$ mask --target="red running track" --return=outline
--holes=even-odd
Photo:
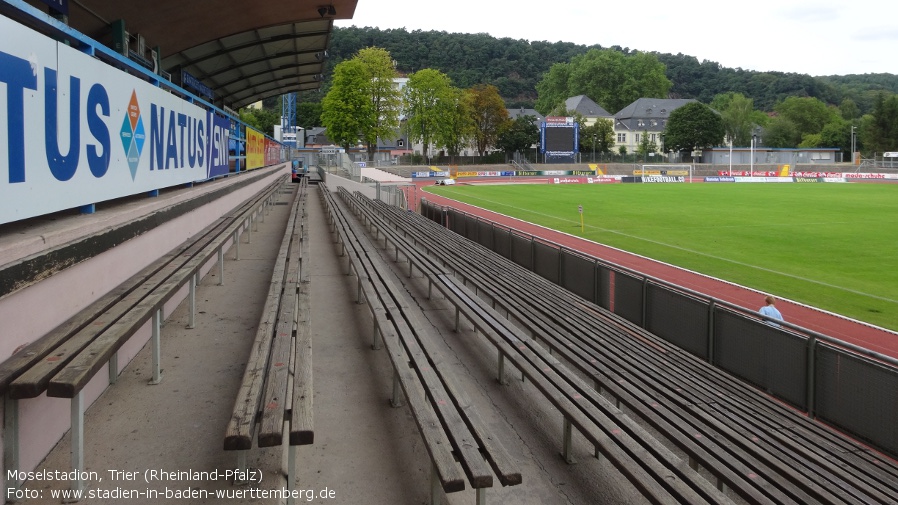
[[[556,243],[568,248],[707,295],[744,307],[756,310],[763,306],[765,293],[607,246],[591,241],[433,194],[423,192],[422,188],[433,184],[422,181],[416,181],[417,190],[415,194],[418,199],[423,195],[430,201],[442,205],[451,206],[463,211]],[[777,306],[785,318],[789,322],[893,358],[898,359],[898,333],[809,306],[787,300],[778,299]]]

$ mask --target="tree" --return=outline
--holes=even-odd
[[[614,50],[591,49],[584,54],[573,57],[569,63],[558,63],[551,66],[549,71],[537,85],[538,98],[536,108],[544,114],[569,97],[579,95],[587,95],[611,113],[617,111],[641,97],[667,98],[671,83],[665,75],[665,67],[654,54],[638,52],[627,54]]]
[[[398,124],[400,101],[399,92],[394,85],[393,79],[397,76],[389,53],[385,49],[370,47],[359,51],[353,59],[341,61],[335,68],[333,81],[330,89],[322,102],[322,125],[326,127],[329,138],[340,145],[347,147],[360,140],[367,145],[368,159],[373,160],[378,137],[391,137]]]
[[[725,134],[724,124],[720,116],[707,106],[698,102],[692,102],[674,110],[670,115],[664,132],[666,148],[677,151],[690,150],[696,147],[700,148],[719,145]]]
[[[372,114],[365,118],[362,137],[367,147],[368,161],[373,161],[377,143],[379,137],[390,137],[399,125],[399,116],[401,105],[400,93],[394,82],[397,75],[394,64],[389,52],[384,49],[376,47],[370,47],[359,51],[356,57],[364,64],[370,78],[368,84],[363,90],[372,104]]]
[[[423,154],[427,159],[429,146],[439,137],[438,131],[445,126],[444,119],[451,107],[450,98],[451,82],[447,76],[441,72],[431,69],[423,69],[410,75],[404,90],[404,100],[407,119],[405,126],[407,130],[410,140],[423,142]]]
[[[506,152],[509,156],[518,151],[524,151],[539,141],[539,129],[534,122],[537,118],[534,116],[526,115],[517,117],[515,120],[507,122],[505,127],[500,132],[497,139],[496,147]]]
[[[322,106],[320,102],[303,102],[298,104],[297,105],[297,125],[307,128],[321,125]]]
[[[892,95],[887,98],[881,93],[875,102],[871,118],[864,127],[865,147],[874,152],[881,152],[898,150],[898,95]]]
[[[580,142],[581,150],[588,149],[601,154],[609,153],[615,145],[615,135],[612,121],[608,119],[599,118],[591,125],[580,128]]]
[[[643,131],[642,135],[640,137],[640,141],[637,147],[636,152],[637,156],[642,157],[644,160],[648,155],[650,153],[654,153],[658,151],[657,146],[655,142],[650,139],[650,135],[647,131]]]
[[[771,120],[764,132],[764,142],[765,146],[777,148],[796,148],[801,141],[801,135],[794,123],[790,120],[784,117],[776,117]]]
[[[274,125],[280,124],[280,113],[264,108],[259,109],[253,108],[244,108],[239,111],[240,120],[266,135],[274,137]]]
[[[446,113],[442,120],[444,126],[437,131],[437,144],[445,148],[450,156],[458,156],[462,147],[468,144],[473,137],[474,132],[473,115],[466,97],[466,92],[453,86],[446,97],[447,103]]]
[[[809,97],[796,97],[792,96],[777,104],[774,108],[779,115],[791,121],[795,126],[800,135],[809,134],[816,134],[820,132],[824,126],[838,116],[837,109],[829,107],[823,102],[818,99]]]
[[[321,121],[326,130],[328,138],[336,144],[347,148],[358,141],[360,133],[365,127],[365,118],[370,118],[373,113],[373,104],[363,91],[370,81],[368,73],[363,63],[355,58],[340,63],[334,70],[333,82],[330,90],[322,101],[322,110]]]
[[[752,131],[756,126],[766,124],[768,118],[763,113],[754,109],[752,100],[739,93],[730,92],[716,96],[709,106],[719,112],[724,125],[726,136],[732,140],[734,146],[750,146]]]
[[[842,100],[839,106],[839,110],[843,119],[847,121],[852,121],[860,117],[860,110],[856,102],[850,98],[846,98]]]
[[[488,149],[495,146],[500,130],[508,120],[508,113],[495,85],[475,85],[467,91],[466,98],[472,119],[473,127],[473,139],[475,148],[481,157],[485,155]]]

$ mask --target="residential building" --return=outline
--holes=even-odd
[[[615,149],[625,145],[627,153],[635,153],[644,135],[649,135],[649,141],[655,144],[659,153],[663,148],[662,133],[666,127],[667,121],[672,111],[696,100],[692,99],[675,99],[641,98],[635,101],[614,115]]]
[[[530,109],[521,107],[519,108],[511,109],[507,109],[509,119],[513,121],[519,117],[524,116],[533,116],[535,119],[533,123],[538,126],[541,122],[545,121],[545,117],[534,109]]]
[[[601,118],[606,119],[613,120],[613,116],[586,95],[579,95],[565,99],[565,107],[568,112],[574,112],[582,116],[585,120],[584,126],[590,126],[595,123],[597,119]]]

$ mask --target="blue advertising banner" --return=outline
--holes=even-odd
[[[220,173],[226,167],[228,122],[213,118],[209,112],[141,79],[126,74],[80,51],[42,35],[4,16],[0,17],[0,97],[0,224],[205,179],[213,173]]]
[[[203,83],[198,79],[183,69],[181,72],[181,81],[182,86],[192,89],[198,94],[207,98],[211,101],[214,99],[214,94],[211,88]]]
[[[209,118],[208,124],[211,124],[211,138],[208,144],[210,149],[209,158],[209,166],[207,172],[207,178],[220,176],[229,173],[229,151],[230,129],[230,120],[208,111],[207,115]]]

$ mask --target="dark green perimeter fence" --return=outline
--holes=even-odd
[[[649,331],[727,372],[739,377],[817,419],[839,428],[893,456],[898,456],[898,360],[786,322],[778,327],[767,324],[757,312],[574,251],[557,244],[461,211],[422,200],[420,212],[430,219]]]

